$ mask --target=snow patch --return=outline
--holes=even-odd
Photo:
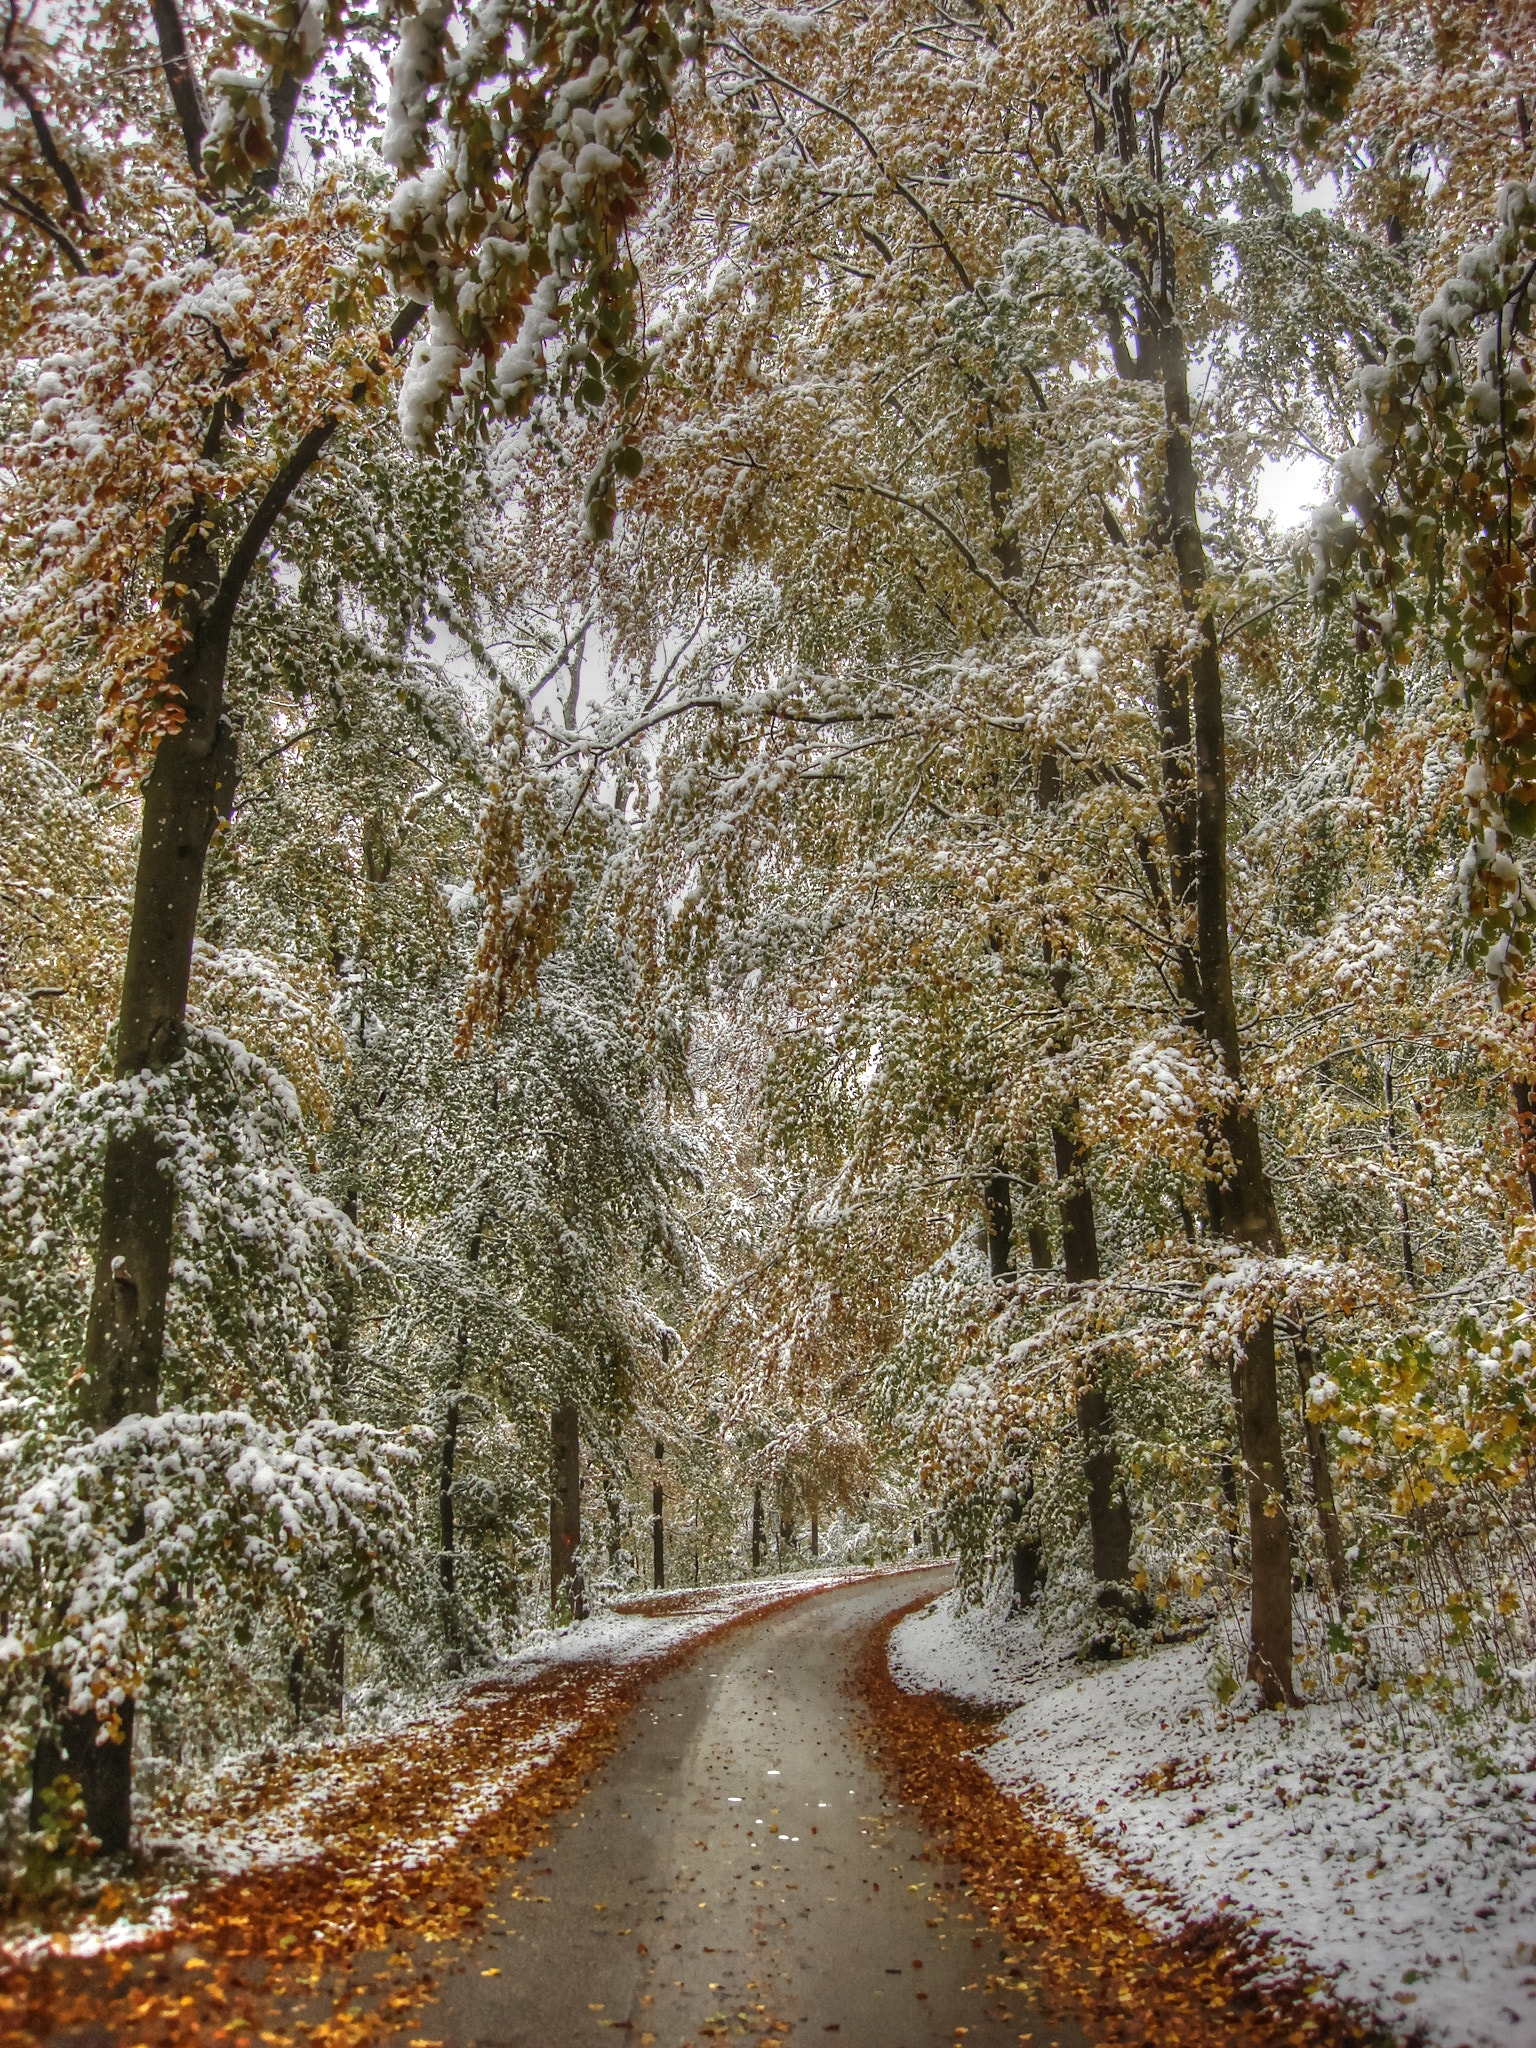
[[[1317,1705],[1290,1716],[1221,1710],[1208,1687],[1209,1647],[1199,1642],[1161,1647],[1137,1661],[1085,1667],[1030,1619],[959,1607],[949,1594],[893,1632],[890,1669],[900,1685],[1013,1708],[979,1761],[1003,1788],[1040,1787],[1065,1818],[1092,1831],[1086,1859],[1095,1876],[1163,1926],[1226,1909],[1270,1929],[1303,1967],[1329,1977],[1338,1993],[1374,2006],[1391,2025],[1458,2048],[1536,2048],[1536,1730],[1509,1724],[1476,1755],[1426,1731],[1354,1718],[1344,1707]]]

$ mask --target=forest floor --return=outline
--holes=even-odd
[[[1276,1960],[1387,2016],[1402,2035],[1481,2048],[1531,2048],[1536,2042],[1536,1729],[1514,1726],[1474,1748],[1385,1716],[1321,1704],[1285,1716],[1219,1708],[1206,1679],[1212,1651],[1202,1640],[1161,1647],[1133,1662],[1084,1665],[1029,1617],[1009,1618],[1006,1606],[962,1610],[951,1595],[903,1623],[892,1638],[891,1670],[914,1696],[938,1692],[987,1716],[991,1740],[975,1755],[993,1782],[1012,1796],[1033,1827],[1056,1827],[1084,1869],[1150,1925],[1175,1930],[1213,1915],[1238,1920],[1265,1941]]]

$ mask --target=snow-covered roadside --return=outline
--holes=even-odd
[[[185,1875],[130,1902],[115,1921],[88,1920],[44,1934],[18,1929],[0,1943],[0,1957],[15,1962],[46,1952],[83,1956],[140,1941],[178,1925],[188,1874],[214,1881],[291,1865],[329,1852],[338,1800],[354,1806],[360,1788],[387,1781],[390,1819],[406,1830],[380,1839],[379,1856],[405,1869],[443,1857],[560,1755],[580,1726],[580,1713],[535,1722],[514,1740],[484,1741],[474,1725],[506,1724],[507,1703],[550,1673],[589,1674],[600,1698],[609,1682],[780,1601],[877,1575],[868,1569],[842,1566],[637,1598],[567,1628],[534,1630],[505,1661],[445,1685],[432,1704],[374,1715],[366,1725],[287,1747],[231,1758],[174,1811],[158,1805],[152,1795],[139,1799],[141,1841],[158,1864]],[[593,1700],[593,1689],[583,1683],[567,1705]],[[444,1756],[463,1759],[445,1774]]]
[[[1136,1662],[1081,1666],[1029,1619],[977,1608],[961,1613],[950,1594],[900,1625],[891,1639],[892,1676],[909,1691],[933,1690],[1012,1709],[978,1759],[1003,1787],[1036,1787],[1071,1826],[1097,1874],[1164,1924],[1224,1909],[1274,1931],[1299,1962],[1396,2026],[1460,2048],[1536,2048],[1536,1728],[1511,1727],[1481,1776],[1448,1745],[1416,1731],[1405,1746],[1387,1725],[1358,1722],[1324,1706],[1287,1716],[1220,1709],[1207,1685],[1210,1648],[1202,1641],[1163,1647]]]

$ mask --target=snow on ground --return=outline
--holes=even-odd
[[[953,1594],[902,1623],[891,1639],[892,1675],[910,1691],[935,1690],[1011,1709],[979,1760],[1003,1787],[1038,1787],[1077,1831],[1094,1872],[1166,1925],[1225,1909],[1274,1929],[1302,1966],[1329,1977],[1340,1993],[1372,2005],[1398,2029],[1460,2048],[1536,2048],[1536,1728],[1515,1726],[1476,1759],[1420,1728],[1403,1733],[1382,1714],[1363,1721],[1339,1707],[1315,1706],[1289,1716],[1220,1709],[1209,1687],[1210,1645],[1201,1641],[1161,1647],[1135,1662],[1082,1665],[1027,1617],[1009,1620],[995,1609],[958,1610]]]

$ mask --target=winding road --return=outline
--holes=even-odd
[[[1083,2035],[1036,2008],[1018,1958],[970,1904],[957,1871],[936,1859],[911,1814],[893,1801],[857,1738],[858,1708],[844,1688],[872,1629],[923,1591],[926,1575],[904,1574],[821,1592],[704,1646],[686,1663],[658,1680],[632,1715],[624,1745],[593,1777],[579,1803],[552,1821],[551,1847],[514,1867],[472,1945],[435,1955],[439,1995],[400,2042],[440,2041],[447,2048],[568,2048],[616,2033],[635,2048],[705,2048],[712,2040],[818,2040],[840,2048],[1018,2048],[1079,2048]],[[935,1594],[947,1582],[947,1568],[931,1575]]]

